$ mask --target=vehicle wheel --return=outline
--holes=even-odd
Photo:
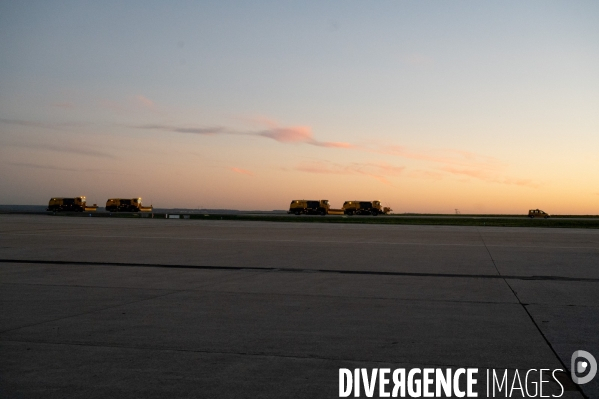
[[[373,210],[372,212],[372,216],[377,216],[378,214],[378,210]]]
[[[326,211],[325,210],[321,210],[320,212],[319,210],[319,214],[322,216],[325,216],[326,215]]]
[[[300,212],[299,211],[295,211],[294,214],[296,215],[300,215]]]

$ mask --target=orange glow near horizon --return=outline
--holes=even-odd
[[[327,4],[273,6],[236,4],[197,2],[176,8],[161,4],[140,14],[134,5],[96,7],[92,2],[75,8],[58,2],[41,2],[29,7],[17,2],[5,2],[0,77],[0,204],[45,204],[53,196],[86,196],[90,202],[101,203],[111,197],[142,197],[159,208],[221,208],[247,210],[286,209],[292,199],[329,199],[335,208],[347,200],[378,200],[398,213],[494,213],[523,214],[533,207],[555,214],[599,214],[599,73],[598,6],[594,3],[555,2],[548,6],[532,3],[485,4],[406,2]],[[132,35],[131,20],[137,21]]]

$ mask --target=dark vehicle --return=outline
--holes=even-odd
[[[127,199],[119,198],[113,198],[107,200],[106,207],[106,211],[111,212],[148,212],[153,210],[153,206],[146,207],[142,206],[142,199],[140,198]]]
[[[382,207],[380,201],[346,201],[343,205],[343,213],[346,215],[369,215],[376,216],[380,214],[388,214],[392,210],[388,207]]]
[[[543,211],[538,209],[533,209],[535,210],[529,210],[528,217],[533,218],[549,218],[550,216],[550,215]]]
[[[81,197],[67,198],[51,198],[48,206],[47,211],[59,212],[64,211],[77,212],[90,211],[94,211],[97,209],[97,205],[89,206],[86,205],[86,196]]]
[[[300,215],[303,214],[324,215],[328,214],[330,206],[329,205],[328,200],[295,200],[291,202],[289,211],[287,212],[290,214]]]

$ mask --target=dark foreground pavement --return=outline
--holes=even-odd
[[[338,368],[479,368],[479,397],[486,397],[485,369],[508,370],[510,384],[516,369],[522,376],[530,369],[566,369],[560,374],[567,398],[599,397],[599,376],[580,388],[569,380],[571,353],[582,348],[599,358],[599,230],[412,226],[297,224],[258,222],[82,218],[2,215],[0,223],[0,397],[77,397],[338,398]],[[560,394],[558,384],[547,383],[545,394]]]

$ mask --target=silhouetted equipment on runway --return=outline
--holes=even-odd
[[[289,214],[301,215],[302,214],[325,215],[329,213],[330,207],[328,200],[293,200],[290,205]]]
[[[376,216],[380,214],[389,214],[392,210],[388,207],[382,207],[380,201],[346,201],[341,209],[331,209],[328,200],[292,200],[288,213],[290,214],[301,215],[305,214],[310,215],[371,215]]]
[[[142,198],[134,198],[130,199],[118,198],[107,199],[106,207],[106,211],[111,212],[149,212],[153,211],[153,206],[146,207],[142,206]]]
[[[50,199],[47,211],[59,212],[64,211],[77,212],[92,211],[96,211],[98,207],[94,203],[91,207],[86,204],[86,196],[81,196],[79,197],[66,198],[62,197],[55,197]]]
[[[550,215],[543,211],[538,209],[532,209],[534,210],[529,210],[528,215],[528,217],[533,218],[545,218],[545,219],[550,217]]]
[[[380,214],[387,214],[393,210],[388,207],[382,207],[380,201],[374,200],[376,201],[346,201],[343,206],[343,211],[345,215],[369,215],[376,216]]]

